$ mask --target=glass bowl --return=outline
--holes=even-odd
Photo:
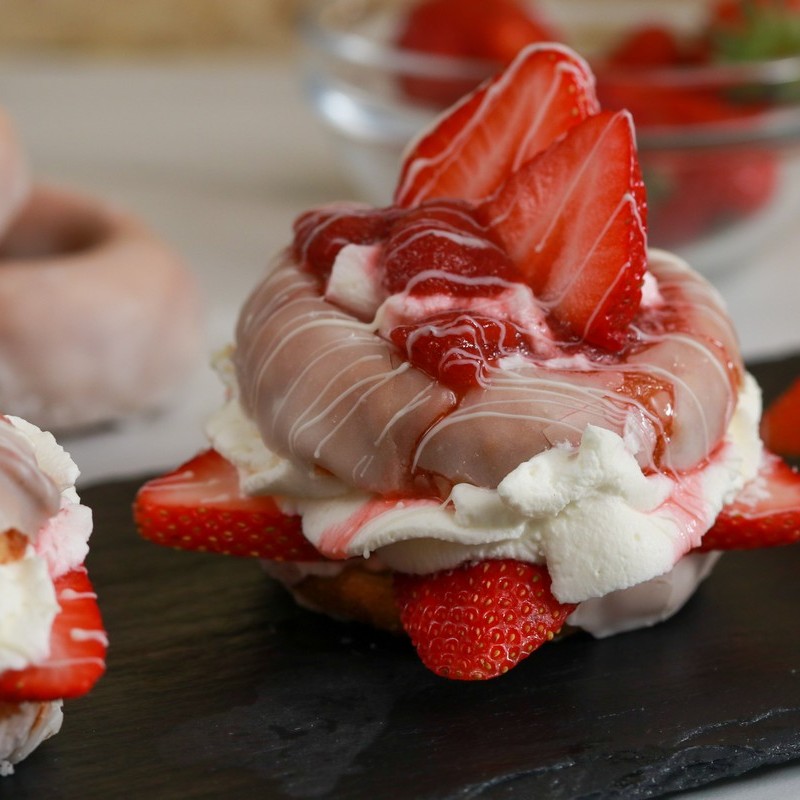
[[[603,107],[629,107],[635,118],[640,158],[648,190],[650,245],[677,251],[704,273],[713,274],[747,263],[759,248],[792,225],[800,212],[800,55],[767,61],[641,69],[611,68],[603,64],[603,54],[637,22],[658,22],[679,33],[698,29],[706,7],[697,0],[672,0],[668,3],[637,0],[539,0],[535,7],[565,33],[563,40],[592,62]],[[403,0],[326,0],[310,5],[302,20],[306,90],[314,109],[331,134],[341,166],[360,199],[379,205],[390,203],[404,148],[452,101],[500,68],[497,63],[476,59],[426,54],[397,47],[395,33],[410,3]],[[640,98],[647,98],[647,109],[667,108],[677,92],[698,110],[678,122],[638,107]]]

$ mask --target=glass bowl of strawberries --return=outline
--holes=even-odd
[[[521,47],[534,41],[559,41],[579,51],[593,66],[601,106],[610,109],[628,108],[633,114],[648,197],[649,244],[678,252],[710,276],[744,263],[762,246],[789,228],[800,212],[800,0],[491,0],[329,0],[311,6],[302,23],[306,50],[306,84],[313,107],[332,134],[343,168],[361,197],[374,203],[388,202],[401,154],[410,141],[443,110],[510,61]]]

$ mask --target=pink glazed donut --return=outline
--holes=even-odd
[[[165,402],[184,379],[200,354],[201,338],[198,292],[193,277],[178,257],[137,221],[97,201],[52,188],[35,187],[0,239],[0,410],[26,418],[45,429],[65,431],[104,423]],[[16,174],[14,164],[5,164],[7,140],[0,144],[0,213],[11,207],[9,174]]]

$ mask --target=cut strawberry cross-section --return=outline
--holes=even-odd
[[[315,561],[324,559],[302,534],[299,516],[284,515],[271,497],[242,495],[236,468],[213,449],[201,453],[169,474],[149,481],[138,491],[134,506],[134,517],[140,533],[144,538],[170,547],[281,561]]]
[[[559,631],[575,606],[559,603],[550,592],[550,577],[544,567],[510,560],[490,560],[428,575],[412,575],[396,574],[394,579],[395,595],[403,626],[426,666],[441,677],[464,680],[479,680],[495,677],[508,671]]]
[[[49,656],[43,661],[20,670],[9,670],[0,674],[0,702],[39,702],[80,696],[88,692],[104,672],[107,641],[95,595],[85,570],[81,568],[68,573],[55,580],[56,597],[61,609],[55,618],[51,632]]]
[[[469,201],[481,200],[492,194],[510,174],[585,118],[600,111],[594,89],[594,80],[586,63],[568,49],[553,44],[529,46],[522,51],[505,72],[483,85],[457,105],[416,140],[403,162],[395,198],[397,206],[411,207],[433,198],[458,198]]]
[[[699,551],[736,549],[749,549],[792,544],[800,541],[800,474],[772,453],[765,452],[758,475],[744,489],[731,504],[722,509],[714,525],[704,536]]]
[[[640,304],[642,282],[646,266],[645,193],[637,158],[632,121],[627,112],[603,112],[580,123],[562,139],[510,177],[497,194],[482,206],[484,221],[495,229],[518,270],[523,274],[536,295],[572,336],[615,351],[624,344],[628,327]]]

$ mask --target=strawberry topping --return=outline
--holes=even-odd
[[[505,673],[558,633],[574,606],[560,603],[551,594],[549,575],[544,567],[510,560],[492,560],[427,575],[396,574],[394,579],[395,597],[403,626],[426,666],[441,677],[465,680],[488,679]]]
[[[566,48],[550,45],[528,47],[506,71],[468,96],[415,142],[403,163],[394,202],[401,207],[415,206],[429,199],[446,197],[472,201],[482,200],[492,194],[510,174],[585,118],[599,110],[594,91],[593,79],[586,63]]]
[[[9,670],[0,674],[0,702],[46,701],[80,696],[87,693],[104,672],[107,641],[95,595],[85,570],[81,568],[65,574],[54,581],[57,600],[61,608],[54,621],[51,632],[49,656],[43,661],[20,670]]]
[[[495,231],[538,298],[549,307],[553,316],[575,337],[611,350],[619,350],[625,343],[630,322],[640,306],[642,281],[646,266],[645,231],[646,200],[636,153],[632,124],[628,114],[603,112],[580,123],[565,137],[511,176],[494,197],[482,206],[482,216]]]
[[[426,319],[415,325],[397,327],[391,333],[391,339],[401,350],[405,350],[407,358],[412,364],[443,383],[458,391],[488,384],[488,368],[491,363],[504,356],[527,351],[528,347],[524,333],[513,323],[466,312],[449,312]]]
[[[149,481],[138,492],[134,506],[134,516],[140,534],[146,539],[171,547],[280,561],[316,561],[324,559],[302,534],[300,517],[284,515],[271,497],[244,495],[241,491],[236,468],[213,449],[201,453],[169,474]]]
[[[379,242],[386,236],[392,215],[390,211],[370,208],[343,205],[339,207],[325,207],[305,212],[294,222],[294,231],[295,235],[292,247],[292,254],[295,260],[311,272],[323,278],[327,277],[340,250],[348,244],[373,244]]]
[[[455,296],[489,295],[501,290],[503,281],[519,279],[507,254],[498,244],[490,239],[489,232],[478,223],[470,206],[464,202],[439,200],[428,203],[402,214],[394,224],[383,251],[380,266],[383,273],[383,286],[391,294],[407,289],[416,295],[443,292]]]
[[[717,518],[713,527],[705,534],[699,549],[703,551],[735,549],[749,549],[790,544],[800,541],[800,474],[774,454],[765,452],[759,474],[744,489],[735,500],[724,508]]]

